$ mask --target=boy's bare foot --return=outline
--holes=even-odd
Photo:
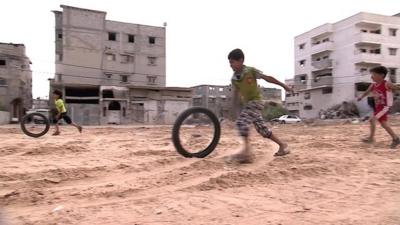
[[[390,146],[391,149],[395,149],[400,143],[400,139],[398,136],[395,140],[394,138]]]
[[[225,161],[228,163],[232,163],[247,164],[252,163],[254,160],[254,156],[252,154],[248,153],[238,153],[231,155],[227,157]]]
[[[51,135],[55,136],[60,135],[60,132],[58,131],[55,132]]]
[[[82,132],[82,126],[78,126],[78,129],[81,134]]]
[[[363,138],[360,140],[364,143],[366,143],[370,144],[374,143],[374,139],[369,137],[365,137],[367,138]]]
[[[275,157],[282,156],[286,155],[290,153],[290,149],[289,151],[288,146],[287,144],[282,144],[284,145],[280,146],[279,150],[274,154]]]

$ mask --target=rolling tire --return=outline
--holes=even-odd
[[[25,115],[22,119],[20,125],[23,132],[25,134],[28,136],[36,138],[40,137],[44,135],[49,131],[50,127],[50,123],[48,119],[43,114],[39,113],[32,113]],[[30,121],[28,120],[33,116],[40,117],[44,122],[45,126],[44,130],[39,133],[30,133],[26,127],[26,123],[27,125]]]
[[[172,140],[176,150],[180,154],[185,157],[190,158],[194,157],[199,158],[203,158],[209,155],[215,149],[218,144],[220,137],[221,133],[221,129],[219,120],[213,112],[205,108],[199,107],[193,107],[184,111],[179,115],[174,124],[172,131]],[[201,113],[206,115],[211,121],[214,126],[214,134],[212,140],[208,146],[200,151],[195,153],[192,153],[183,147],[180,140],[180,129],[184,121],[191,115],[196,113]]]

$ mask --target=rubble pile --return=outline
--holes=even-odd
[[[353,118],[357,118],[360,116],[356,104],[352,102],[347,102],[345,101],[341,104],[337,104],[326,110],[321,110],[319,113],[319,118],[322,119],[340,119]]]

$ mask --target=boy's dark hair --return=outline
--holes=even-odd
[[[238,60],[236,61],[243,59],[244,61],[244,54],[242,50],[240,49],[236,49],[232,50],[229,54],[228,57],[229,60],[233,59],[231,60]]]
[[[369,70],[371,71],[369,72],[378,74],[382,75],[385,78],[388,72],[387,68],[383,66],[377,66],[379,67],[375,67]]]
[[[58,95],[61,99],[62,97],[62,92],[59,90],[54,90],[53,93],[54,94]]]

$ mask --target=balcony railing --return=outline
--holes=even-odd
[[[313,79],[311,84],[312,88],[322,86],[332,86],[333,84],[333,77],[331,76],[324,76],[320,77],[317,77]]]
[[[354,62],[357,64],[361,63],[365,63],[380,64],[384,62],[382,54],[362,53],[356,53],[354,57]]]
[[[383,42],[383,36],[380,34],[368,33],[364,33],[362,32],[355,35],[355,42],[358,43],[366,43],[379,44]]]
[[[356,78],[356,82],[361,83],[370,83],[372,82],[370,73],[366,72],[357,72],[359,73],[355,73]]]
[[[333,51],[334,49],[334,47],[333,42],[329,41],[328,42],[324,42],[319,44],[313,45],[311,49],[311,54],[315,54],[327,51]]]
[[[333,60],[331,59],[323,59],[325,60],[317,61],[313,61],[312,64],[313,67],[318,70],[331,68],[333,65]]]

